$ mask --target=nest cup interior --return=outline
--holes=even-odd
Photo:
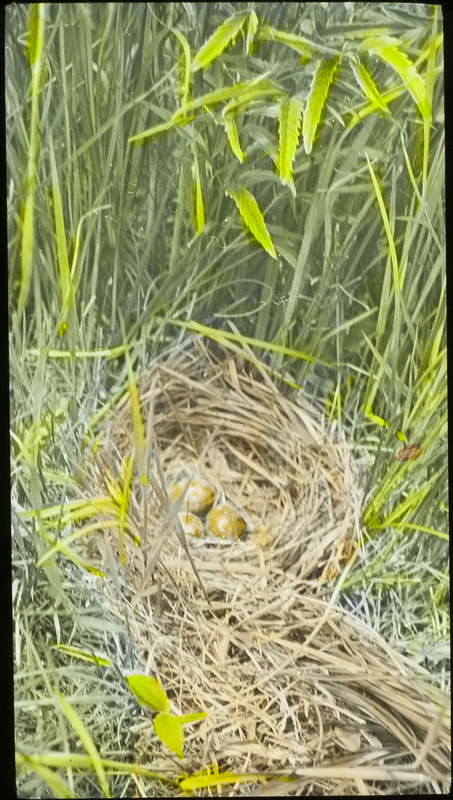
[[[329,606],[330,583],[357,553],[363,488],[358,467],[345,443],[331,437],[319,413],[301,392],[286,398],[268,377],[240,360],[197,343],[154,362],[140,380],[140,399],[151,455],[149,469],[154,479],[146,489],[135,479],[129,517],[141,535],[140,547],[128,542],[125,566],[120,565],[117,532],[106,530],[87,545],[90,562],[106,572],[105,591],[112,606],[125,621],[139,653],[143,671],[156,675],[166,690],[175,713],[208,712],[207,719],[186,729],[184,769],[197,770],[215,761],[239,772],[290,770],[324,764],[338,757],[381,764],[387,752],[393,765],[403,762],[404,753],[416,754],[436,715],[418,675],[408,662],[368,628],[342,610]],[[176,515],[186,500],[174,505],[168,495],[169,482],[181,476],[186,483],[196,476],[209,482],[216,494],[216,502],[233,504],[247,524],[240,537],[187,537],[184,548]],[[134,452],[131,404],[126,397],[105,425],[89,481],[104,495],[106,467],[118,478],[126,456]],[[155,764],[159,756],[168,767],[168,752],[152,733],[152,720],[144,712],[135,754],[136,761]],[[348,777],[310,778],[307,785],[323,793],[358,793],[353,773]],[[440,736],[436,763],[428,752],[420,765],[430,777],[445,757]],[[236,787],[235,794],[249,794],[247,785]]]

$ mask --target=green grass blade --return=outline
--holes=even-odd
[[[267,229],[263,215],[256,200],[246,187],[239,187],[237,192],[231,189],[226,190],[227,194],[233,199],[237,206],[242,220],[245,226],[269,255],[276,260],[278,258],[269,233]]]
[[[180,59],[178,62],[178,86],[180,102],[180,105],[184,106],[188,103],[191,93],[191,55],[189,43],[184,35],[179,31],[175,29],[171,29],[173,34],[180,45],[182,51]]]
[[[18,302],[18,312],[21,313],[26,306],[30,289],[33,266],[34,233],[35,219],[35,196],[38,178],[39,162],[39,154],[41,143],[41,138],[39,126],[39,97],[44,81],[45,4],[40,3],[30,5],[25,53],[32,73],[30,88],[31,98],[31,111],[30,130],[28,144],[28,155],[24,185],[25,199],[22,212],[21,261],[21,275],[20,290]]]
[[[68,329],[70,342],[73,346],[76,340],[77,326],[75,291],[70,269],[67,249],[67,245],[60,188],[53,145],[51,141],[49,152],[51,166],[53,206],[59,271],[59,280],[61,296],[61,307],[60,324],[65,326],[64,330]],[[63,330],[60,326],[60,336]]]
[[[110,666],[112,662],[110,660],[103,657],[96,656],[91,653],[72,646],[61,644],[56,644],[51,647],[65,653],[70,656],[98,666]]]
[[[205,222],[205,212],[203,196],[198,161],[195,149],[194,151],[194,161],[191,168],[193,181],[191,189],[191,207],[192,221],[197,237],[202,234]]]
[[[313,144],[317,133],[323,107],[327,100],[329,91],[331,87],[339,61],[339,56],[327,60],[321,58],[317,63],[304,114],[302,130],[305,150],[306,154],[310,154],[312,150]]]
[[[404,282],[404,276],[399,266],[394,237],[389,218],[378,179],[372,165],[367,153],[366,157],[372,181],[382,218],[387,238],[393,271],[395,293],[397,293],[403,288]]]
[[[90,758],[100,786],[103,792],[105,797],[111,797],[108,780],[106,775],[101,757],[91,736],[77,713],[61,692],[54,688],[54,692],[62,707],[70,723],[78,735],[86,751]]]
[[[39,775],[49,787],[57,798],[73,798],[78,797],[69,788],[67,784],[51,769],[40,762],[40,758],[36,756],[31,757],[24,754],[16,754],[16,769],[19,771],[25,767],[31,769]]]

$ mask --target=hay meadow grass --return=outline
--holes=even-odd
[[[444,164],[443,49],[441,7],[415,4],[223,3],[56,4],[10,5],[6,11],[6,96],[12,506],[18,791],[22,797],[128,796],[134,791],[129,760],[137,703],[120,675],[138,666],[126,634],[103,606],[95,576],[60,554],[35,567],[56,538],[40,509],[70,503],[77,495],[81,445],[88,439],[95,448],[99,425],[152,359],[200,335],[240,354],[251,353],[284,392],[304,391],[323,410],[327,426],[345,436],[367,476],[362,556],[344,578],[337,602],[426,669],[434,690],[449,691],[449,594]],[[51,647],[55,642],[105,656],[111,667],[84,663]],[[66,536],[77,519],[73,514],[56,529]],[[156,795],[176,790],[156,781]]]

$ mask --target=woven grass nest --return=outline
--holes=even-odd
[[[167,692],[175,713],[207,712],[207,719],[187,727],[182,769],[188,774],[213,763],[236,773],[279,773],[298,777],[295,783],[270,782],[217,787],[214,796],[256,796],[315,794],[338,795],[404,793],[444,790],[450,767],[448,727],[432,689],[416,667],[368,627],[337,606],[332,595],[343,566],[353,561],[362,532],[359,522],[364,483],[347,445],[330,435],[320,415],[300,391],[286,398],[266,375],[240,359],[198,342],[155,361],[140,379],[140,401],[151,452],[150,472],[160,491],[134,483],[129,516],[142,536],[139,548],[128,542],[125,566],[120,566],[117,532],[108,530],[88,542],[89,561],[108,575],[103,585],[110,604],[128,627],[140,658],[142,671],[157,677]],[[180,479],[185,488],[195,476],[207,481],[216,494],[214,506],[232,505],[245,522],[240,536],[187,536],[184,548],[167,490],[172,480]],[[90,492],[106,493],[106,468],[119,477],[125,457],[134,452],[131,403],[126,397],[103,427],[96,462],[90,472]],[[151,716],[144,711],[137,729],[135,761],[174,776],[180,773],[179,762],[153,734]],[[149,793],[146,783],[137,777],[139,797]]]

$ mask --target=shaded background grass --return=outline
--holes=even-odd
[[[423,122],[410,95],[390,67],[369,56],[369,66],[382,90],[401,85],[401,95],[390,105],[390,119],[373,114],[350,128],[351,112],[364,104],[351,70],[343,66],[330,93],[322,129],[310,157],[300,147],[295,163],[295,199],[276,175],[277,126],[273,104],[259,104],[243,117],[239,135],[249,161],[240,165],[228,146],[219,108],[197,116],[191,124],[140,148],[129,147],[128,137],[164,120],[178,107],[177,61],[181,52],[170,28],[183,32],[195,53],[225,18],[249,4],[154,4],[50,4],[46,6],[44,75],[41,88],[32,279],[25,313],[18,314],[24,179],[30,143],[30,73],[25,55],[28,6],[9,6],[6,30],[7,190],[10,281],[10,328],[13,509],[69,499],[74,489],[79,449],[92,414],[124,388],[127,371],[122,358],[48,358],[48,350],[111,348],[129,342],[137,373],[153,354],[182,342],[188,335],[171,320],[193,320],[229,331],[231,321],[243,335],[301,350],[315,357],[315,363],[260,352],[267,363],[283,377],[289,373],[324,410],[330,425],[342,428],[367,472],[370,500],[380,491],[364,557],[353,570],[343,591],[342,602],[427,667],[436,683],[448,689],[448,589],[446,404],[444,148],[441,24],[427,5],[257,3],[255,12],[275,27],[301,34],[340,53],[348,30],[368,31],[383,23],[401,42],[423,76],[430,42],[437,53],[427,179],[423,187]],[[276,84],[295,96],[306,97],[314,69],[300,66],[297,54],[280,43],[266,42],[255,55],[248,55],[241,39],[194,82],[194,95],[269,72]],[[71,264],[78,237],[80,246],[73,276],[76,289],[76,322],[61,339],[61,279],[55,231],[54,157]],[[248,240],[226,187],[245,184],[259,201],[279,257],[277,262]],[[42,626],[48,637],[58,638],[59,603],[68,611],[78,572],[59,562],[40,577],[56,610]],[[408,266],[400,297],[393,293],[388,245],[365,155],[372,161],[392,223],[399,262]],[[189,198],[194,150],[198,157],[207,222],[200,238],[192,227]],[[28,570],[45,547],[37,534],[15,521],[13,542],[24,549]],[[420,459],[402,466],[395,460],[397,428],[423,449]],[[378,519],[418,490],[408,520],[415,528],[380,523]],[[24,556],[16,553],[18,608],[35,609],[31,588],[22,589]],[[31,640],[17,631],[17,668],[31,656]],[[367,400],[390,427],[384,428],[363,413]],[[419,204],[407,166],[407,155],[422,197]]]

